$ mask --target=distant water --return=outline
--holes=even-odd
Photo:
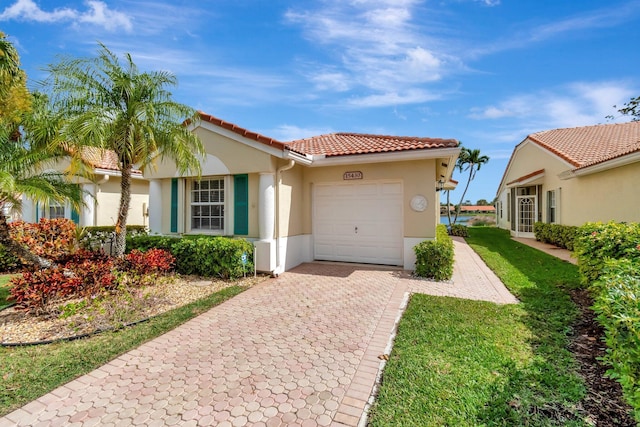
[[[473,217],[467,216],[459,216],[456,222],[456,224],[464,225]],[[447,215],[441,215],[440,219],[440,223],[442,224],[449,225],[449,221]],[[451,215],[451,219],[453,222],[454,216],[455,215]]]

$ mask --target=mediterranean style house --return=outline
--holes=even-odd
[[[610,221],[640,222],[640,192],[637,187],[640,183],[640,121],[634,122],[549,130],[531,134],[515,147],[497,191],[497,223],[499,227],[511,230],[512,235],[520,237],[533,237],[533,224],[538,221],[550,223],[579,226],[587,222]]]
[[[114,152],[96,148],[86,147],[83,153],[83,158],[92,169],[93,181],[85,179],[77,179],[84,192],[84,201],[85,205],[79,213],[68,204],[64,205],[54,203],[46,205],[38,204],[23,196],[22,205],[22,220],[29,222],[37,222],[42,218],[65,218],[70,219],[80,226],[113,226],[116,222],[121,193],[120,184],[120,173],[116,156]],[[147,225],[149,194],[149,183],[143,176],[141,171],[136,170],[132,173],[130,210],[127,221],[127,225]],[[63,161],[49,167],[52,171],[64,171],[69,165],[69,161]]]
[[[164,235],[205,234],[242,237],[254,242],[256,269],[276,275],[303,262],[319,260],[394,265],[413,270],[415,263],[414,245],[434,237],[439,218],[439,189],[451,187],[450,179],[460,148],[457,140],[344,133],[329,134],[285,143],[245,129],[207,114],[200,113],[201,119],[193,128],[203,142],[206,151],[200,180],[193,176],[180,176],[171,162],[160,163],[155,171],[144,171],[149,181],[149,226],[151,232]]]

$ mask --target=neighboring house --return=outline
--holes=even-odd
[[[339,133],[284,143],[248,130],[201,112],[201,121],[194,130],[202,139],[206,152],[200,180],[178,174],[174,165],[167,161],[155,170],[144,173],[150,179],[149,224],[151,232],[167,235],[178,234],[207,234],[243,237],[255,242],[256,264],[258,270],[278,274],[303,262],[318,260],[394,265],[413,270],[415,262],[414,246],[421,241],[434,238],[436,225],[439,221],[439,188],[447,188],[460,148],[457,140]]]
[[[621,123],[551,130],[531,134],[515,148],[497,191],[497,223],[499,227],[511,230],[512,235],[523,237],[533,237],[533,225],[536,221],[578,226],[588,222],[616,220],[614,221],[640,222],[640,192],[637,187],[640,183],[640,122]]]
[[[120,187],[121,181],[117,158],[115,152],[93,148],[86,148],[83,154],[83,159],[92,167],[93,183],[86,179],[79,179],[78,181],[85,193],[84,201],[85,205],[80,212],[73,210],[69,204],[62,205],[54,203],[47,205],[33,203],[30,199],[23,198],[22,209],[22,219],[29,222],[37,222],[42,218],[64,218],[71,219],[81,226],[112,226],[116,223],[121,191]],[[149,184],[140,171],[134,170],[132,174],[131,189],[131,200],[129,213],[127,221],[127,225],[147,225],[149,195]],[[69,161],[64,161],[51,166],[49,170],[64,171],[69,165]]]

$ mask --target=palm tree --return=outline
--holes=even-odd
[[[128,53],[123,64],[101,43],[97,58],[80,59],[64,58],[48,68],[50,75],[43,87],[48,88],[53,110],[63,119],[59,134],[49,144],[68,146],[73,156],[72,165],[81,166],[83,148],[89,146],[114,151],[117,155],[121,177],[121,195],[116,223],[115,255],[120,256],[124,254],[126,241],[126,225],[131,195],[130,191],[132,171],[136,168],[143,169],[155,166],[157,159],[167,158],[174,161],[180,173],[192,172],[200,176],[200,159],[205,154],[201,140],[185,126],[185,121],[194,122],[199,118],[192,108],[172,100],[172,94],[165,87],[177,85],[177,79],[169,72],[140,72]]]
[[[489,157],[485,155],[481,155],[479,149],[469,149],[465,147],[462,147],[455,167],[461,172],[468,170],[469,174],[465,188],[460,198],[460,202],[456,208],[454,219],[452,224],[455,224],[459,215],[461,206],[467,191],[471,182],[475,177],[477,171],[480,170],[481,166],[489,161]]]

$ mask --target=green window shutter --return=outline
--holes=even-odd
[[[75,224],[79,224],[79,213],[74,209],[72,209],[71,215],[71,219]]]
[[[35,221],[36,223],[39,222],[40,218],[39,206],[40,204],[36,202],[35,204],[36,212]]]
[[[234,235],[247,235],[249,231],[248,230],[248,175],[244,174],[245,175],[234,175]]]
[[[170,217],[170,232],[177,233],[178,229],[178,178],[172,178],[171,183],[171,194]]]

